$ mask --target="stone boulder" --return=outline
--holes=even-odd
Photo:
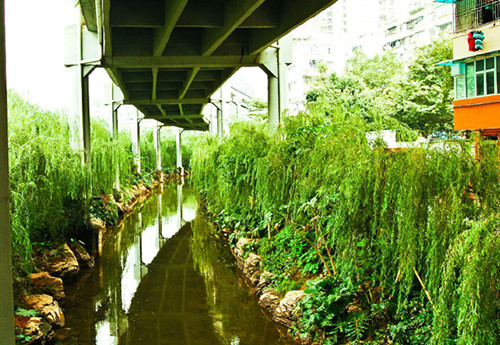
[[[243,273],[249,280],[252,285],[255,286],[259,283],[260,279],[260,271],[259,269],[262,258],[258,255],[254,253],[250,253],[246,259],[244,260],[243,267]]]
[[[43,294],[38,294],[34,295],[28,296],[24,299],[26,303],[29,308],[37,310],[51,325],[61,327],[65,326],[65,320],[64,315],[57,301],[51,296]]]
[[[25,338],[23,342],[24,345],[40,344],[43,345],[50,343],[54,336],[54,332],[51,325],[40,317],[28,317],[17,315],[15,316],[16,334],[22,334]]]
[[[89,225],[91,229],[91,230],[96,231],[106,228],[104,221],[98,218],[91,218],[89,221]]]
[[[126,213],[124,207],[124,205],[120,202],[115,202],[115,204],[118,210],[119,215],[121,215],[125,213]]]
[[[30,280],[33,287],[36,292],[48,294],[53,296],[56,300],[60,300],[65,297],[63,282],[61,278],[51,276],[46,272],[40,272],[38,273],[34,273],[29,275]]]
[[[254,242],[256,240],[249,238],[240,238],[238,241],[234,250],[234,254],[235,254],[237,258],[243,258],[244,253],[244,249],[243,247],[247,244]]]
[[[64,280],[72,277],[76,275],[80,270],[77,258],[68,245],[64,244],[58,248],[50,251],[47,256],[47,262],[45,268],[50,274],[61,278]]]
[[[280,301],[280,297],[276,292],[272,290],[268,290],[261,295],[258,302],[260,306],[266,310],[271,314],[274,314],[275,311],[279,305]]]
[[[261,296],[264,291],[264,290],[271,282],[271,280],[274,275],[273,273],[266,271],[264,271],[260,276],[259,281],[255,288],[255,293],[257,296]]]
[[[81,267],[94,268],[95,263],[93,258],[79,242],[74,241],[69,244],[70,248],[73,252],[75,255],[80,266]]]
[[[296,290],[292,291],[289,291],[281,301],[275,311],[273,318],[273,320],[285,326],[290,327],[297,321],[297,316],[294,311],[297,306],[298,302],[306,295],[304,291],[300,290]]]

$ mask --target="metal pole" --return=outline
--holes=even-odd
[[[12,285],[12,268],[11,245],[10,214],[9,207],[9,173],[8,150],[8,122],[7,101],[6,78],[5,47],[5,7],[4,0],[0,0],[0,283],[0,344],[10,345],[14,345],[15,341],[14,322],[13,290]]]

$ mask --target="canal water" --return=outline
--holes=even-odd
[[[251,345],[292,344],[280,338],[276,325],[268,320],[258,306],[255,297],[250,294],[228,248],[197,210],[196,197],[191,187],[173,186],[154,196],[124,221],[124,226],[116,231],[107,239],[95,269],[83,272],[77,282],[66,287],[67,297],[61,302],[66,315],[66,328],[56,332],[56,344],[61,345],[161,345]]]

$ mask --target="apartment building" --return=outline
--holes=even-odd
[[[407,1],[395,0],[378,0],[374,1],[358,0],[340,0],[331,7],[293,32],[293,63],[290,67],[290,106],[293,111],[300,110],[304,100],[304,96],[325,67],[329,73],[334,72],[341,74],[344,70],[346,62],[353,55],[356,50],[361,50],[369,56],[378,54],[389,48],[396,49],[398,54],[403,58],[409,58],[416,46],[427,43],[442,32],[447,30],[451,32],[453,23],[452,6],[448,4],[437,4],[432,0],[411,0]]]
[[[416,48],[430,43],[444,34],[451,34],[453,31],[453,8],[450,4],[444,3],[427,3],[422,6],[415,8],[399,18],[398,20],[394,20],[387,24],[383,30],[384,50],[391,49],[404,61],[410,60],[413,55]]]
[[[458,130],[476,130],[485,135],[498,135],[500,131],[500,74],[500,15],[500,0],[440,0],[441,2],[454,2],[454,23],[455,31],[453,39],[453,46],[454,50],[453,59],[450,63],[455,82],[454,127]]]

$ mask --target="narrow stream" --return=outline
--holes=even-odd
[[[123,228],[117,231],[107,240],[95,269],[84,272],[75,284],[66,286],[67,297],[62,301],[67,328],[57,331],[55,343],[59,345],[134,345],[138,344],[193,345],[230,345],[245,344],[260,345],[291,344],[281,338],[275,324],[267,320],[249,291],[235,265],[229,249],[206,222],[202,215],[198,214],[195,194],[189,186],[165,187],[164,192],[153,196],[143,207],[126,219]]]

